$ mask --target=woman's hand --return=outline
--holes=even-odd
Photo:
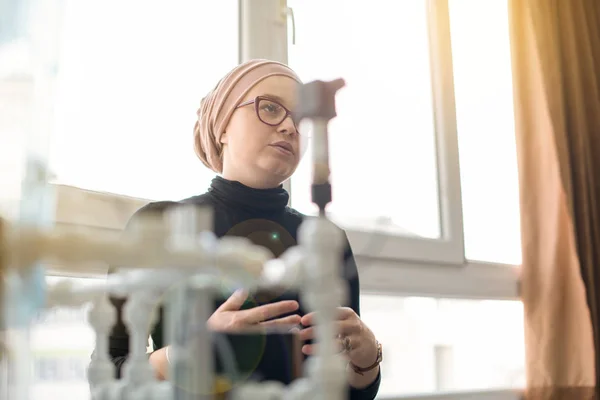
[[[376,361],[378,353],[378,347],[376,339],[373,333],[353,310],[347,307],[340,307],[336,324],[336,332],[340,346],[340,351],[344,351],[349,361],[355,365],[362,368],[367,368]],[[300,331],[300,338],[305,341],[316,338],[315,323],[316,316],[314,312],[305,315],[301,320],[301,323],[305,328]],[[316,344],[305,344],[302,348],[303,353],[309,355],[314,354],[316,350]]]
[[[207,321],[207,326],[212,330],[216,331],[229,332],[242,330],[246,328],[257,327],[282,326],[291,326],[300,324],[300,315],[292,315],[281,318],[276,317],[296,311],[299,307],[298,301],[281,301],[256,307],[248,310],[240,310],[249,295],[245,290],[238,290],[231,295],[211,316]],[[157,379],[162,380],[167,379],[169,365],[166,346],[150,354],[149,360],[155,371]]]
[[[298,310],[299,306],[298,301],[286,300],[263,305],[246,310],[240,310],[249,295],[245,290],[238,290],[231,295],[212,315],[207,322],[209,329],[217,331],[238,331],[246,328],[257,327],[280,326],[289,326],[298,325],[301,319],[299,315],[292,315],[281,318],[278,317]]]
[[[169,364],[167,356],[167,347],[164,347],[151,353],[149,357],[149,361],[155,371],[155,375],[156,379],[161,380],[166,380],[168,377]]]

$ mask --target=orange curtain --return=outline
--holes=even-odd
[[[519,165],[522,239],[523,243],[522,296],[525,310],[527,373],[527,399],[596,399],[597,363],[600,273],[600,90],[600,0],[509,0],[518,159]]]

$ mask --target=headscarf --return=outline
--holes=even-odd
[[[225,130],[233,113],[249,91],[258,83],[271,76],[286,76],[301,83],[300,77],[285,64],[269,60],[259,59],[254,59],[238,65],[221,79],[213,90],[204,97],[197,112],[197,120],[194,127],[194,147],[197,155],[204,165],[216,172],[221,174],[223,166],[221,137]]]

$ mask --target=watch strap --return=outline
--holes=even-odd
[[[377,341],[377,357],[375,362],[371,365],[365,368],[362,368],[357,366],[351,362],[349,364],[351,368],[352,368],[354,372],[360,375],[364,375],[364,372],[367,372],[372,370],[378,366],[382,361],[382,347],[381,343]]]

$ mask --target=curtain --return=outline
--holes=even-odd
[[[527,399],[595,399],[599,366],[600,269],[600,2],[596,0],[509,0],[515,107],[516,136],[519,167],[523,264],[521,290],[525,310],[527,383]]]

